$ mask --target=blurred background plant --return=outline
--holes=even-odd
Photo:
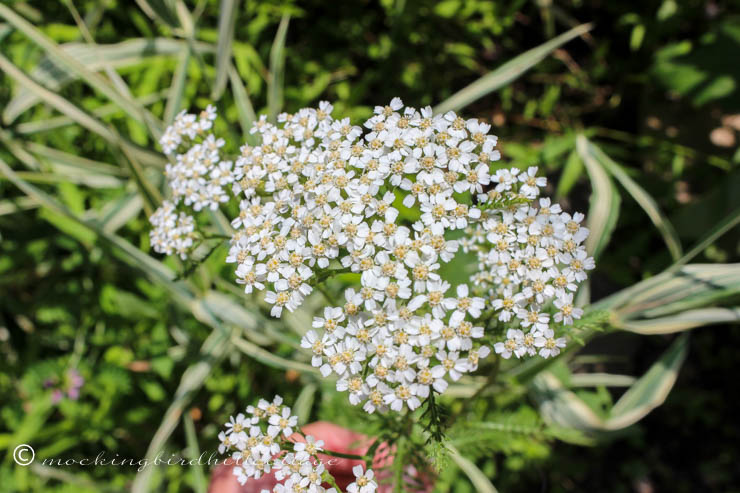
[[[219,248],[184,281],[173,280],[189,266],[149,255],[147,216],[159,201],[165,161],[155,141],[180,108],[199,109],[214,101],[224,119],[217,130],[235,150],[256,114],[273,115],[330,100],[339,115],[359,121],[396,94],[412,106],[432,105],[492,122],[505,160],[516,166],[539,165],[548,176],[552,194],[568,209],[587,210],[597,268],[579,301],[595,301],[582,326],[586,347],[547,364],[503,366],[498,385],[476,392],[495,369],[486,367],[456,388],[458,396],[475,398],[444,401],[451,414],[468,416],[449,431],[453,464],[441,473],[439,491],[516,491],[697,491],[729,491],[739,485],[736,418],[740,405],[733,383],[740,283],[737,224],[740,220],[740,92],[739,88],[740,11],[737,3],[703,0],[605,3],[591,0],[489,2],[484,0],[320,2],[208,0],[0,1],[0,235],[0,449],[7,451],[0,467],[0,484],[10,491],[206,491],[207,468],[99,468],[16,467],[11,452],[18,443],[32,443],[38,457],[93,457],[102,451],[136,459],[163,450],[191,457],[216,449],[219,424],[258,396],[283,394],[304,422],[322,418],[366,433],[358,414],[305,364],[296,342],[309,325],[308,313],[271,321],[260,306],[243,304]],[[674,333],[703,326],[690,337]]]

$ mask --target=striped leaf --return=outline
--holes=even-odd
[[[740,293],[740,264],[690,264],[674,272],[666,271],[612,295],[592,305],[592,309],[610,309],[616,312],[620,320],[631,320],[660,317],[691,309],[701,308],[720,300],[736,296]]]
[[[294,415],[298,416],[298,425],[301,426],[308,423],[311,415],[311,409],[315,400],[317,389],[318,391],[318,387],[315,383],[310,383],[305,385],[299,394],[293,406]]]
[[[181,40],[165,38],[134,38],[114,44],[99,44],[93,45],[78,43],[68,43],[59,45],[59,49],[75,58],[89,70],[95,72],[105,67],[120,68],[141,64],[159,57],[179,56],[189,45]],[[75,73],[57,63],[46,54],[29,74],[47,89],[58,90],[66,84],[78,78]],[[21,85],[14,96],[3,111],[3,121],[10,124],[21,114],[41,101],[38,96]],[[194,45],[199,53],[210,53],[214,51],[214,46],[200,42]],[[145,103],[140,99],[135,99],[136,103],[141,106]],[[114,106],[120,110],[120,105]]]
[[[611,387],[627,387],[633,384],[636,380],[634,376],[603,373],[575,373],[570,376],[569,383],[571,387],[596,387],[600,386]]]
[[[459,91],[433,108],[435,113],[443,113],[451,110],[456,111],[492,92],[505,86],[515,80],[528,70],[537,64],[553,51],[569,41],[588,32],[594,26],[591,24],[582,24],[518,56]]]
[[[611,410],[608,425],[609,429],[618,429],[626,427],[637,422],[655,408],[661,405],[665,400],[676,381],[679,370],[688,354],[688,334],[684,334],[677,339],[656,363],[636,382],[625,393],[614,405]]]
[[[238,3],[236,0],[221,0],[219,11],[218,40],[216,51],[216,76],[211,94],[211,99],[218,100],[225,90],[228,76],[228,70],[231,64],[232,50],[232,45],[234,34],[234,29],[237,16],[236,8]]]
[[[257,141],[256,137],[249,132],[253,124],[257,119],[254,109],[246,89],[236,69],[230,65],[228,74],[240,125],[244,137],[250,145],[254,145]]]
[[[50,131],[67,126],[73,125],[77,122],[67,116],[57,116],[20,123],[13,128],[18,134],[25,135]],[[95,108],[90,111],[91,115],[98,119],[103,119],[120,112],[120,110],[115,104],[109,103]],[[170,91],[166,89],[135,99],[141,105],[150,105],[159,101],[165,98]],[[150,157],[159,159],[154,164],[163,166],[166,161],[163,157],[152,152]]]
[[[168,125],[172,124],[176,115],[180,110],[182,106],[182,101],[185,89],[187,76],[187,72],[191,57],[190,51],[190,47],[187,45],[182,47],[179,57],[177,68],[173,76],[172,81],[168,93],[167,102],[164,115],[164,122]]]
[[[19,84],[34,92],[39,98],[83,127],[100,136],[113,145],[127,151],[130,155],[144,164],[162,164],[162,157],[138,146],[118,133],[115,129],[105,124],[58,94],[43,87],[32,79],[5,57],[0,54],[0,70],[12,78]]]
[[[116,90],[105,78],[95,72],[90,70],[83,64],[60,48],[55,42],[46,36],[34,26],[7,6],[0,3],[0,15],[37,45],[58,64],[74,74],[115,103],[132,118],[148,127],[156,140],[160,137],[163,130],[161,123],[143,107],[130,98]]]
[[[108,233],[114,233],[126,224],[140,213],[143,207],[143,201],[139,193],[135,192],[131,192],[117,199],[107,202],[102,208],[99,217],[99,221],[103,232]]]
[[[470,460],[462,456],[458,450],[453,445],[446,441],[445,445],[453,461],[466,475],[471,482],[474,488],[474,490],[480,493],[497,493],[497,489],[493,485],[485,474]]]
[[[619,213],[620,197],[610,177],[595,157],[593,147],[584,135],[579,135],[576,139],[576,148],[579,156],[585,165],[592,187],[592,192],[587,220],[587,227],[591,230],[585,246],[588,252],[597,259],[609,242],[612,233],[616,225]]]
[[[186,440],[188,451],[188,458],[192,461],[199,461],[201,454],[194,423],[192,418],[189,413],[183,413],[183,423],[185,431]],[[200,467],[194,467],[192,476],[193,490],[197,493],[206,493],[207,489],[207,482],[202,470]]]
[[[621,329],[645,335],[650,335],[665,334],[684,331],[704,326],[725,323],[736,323],[740,322],[740,307],[725,308],[721,307],[713,307],[685,311],[670,316],[660,317],[644,320],[638,320],[621,322],[617,322],[617,327]]]
[[[536,377],[533,383],[532,392],[539,405],[540,411],[544,419],[549,423],[591,433],[599,433],[619,430],[634,424],[663,403],[676,381],[678,372],[686,357],[688,350],[688,339],[686,333],[678,338],[641,378],[635,381],[609,411],[605,419],[598,415],[581,399],[574,393],[569,390],[551,373],[543,372]]]
[[[654,199],[625,172],[620,165],[615,162],[596,145],[589,140],[585,145],[588,153],[592,156],[595,162],[601,166],[616,179],[635,200],[646,213],[658,230],[662,236],[674,261],[679,259],[682,254],[681,244],[677,234],[674,228],[668,219],[660,209]]]
[[[285,44],[290,17],[290,14],[285,14],[282,18],[270,51],[270,76],[268,82],[268,116],[270,120],[274,122],[278,114],[282,108],[283,102],[285,55]]]

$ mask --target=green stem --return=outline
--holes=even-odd
[[[322,480],[327,483],[328,483],[338,491],[336,492],[340,492],[341,490],[337,484],[334,478],[331,474],[326,471],[325,471],[322,476]]]
[[[321,454],[327,455],[339,458],[343,458],[347,459],[364,461],[366,456],[362,456],[354,454],[350,454],[339,452],[333,451],[326,449],[319,452]]]
[[[217,239],[231,239],[232,237],[228,235],[217,234],[207,235],[203,234],[201,235],[204,240]]]
[[[356,460],[363,460],[366,458],[363,456],[333,451],[328,449],[324,449],[317,453],[335,457]],[[306,433],[299,429],[295,431],[306,439],[307,439]],[[292,439],[288,439],[284,441],[287,443],[295,443]]]
[[[373,462],[376,452],[381,444],[381,440],[377,437],[372,444],[368,449],[365,455],[365,459],[366,469],[372,468]]]

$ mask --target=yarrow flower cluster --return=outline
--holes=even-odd
[[[322,103],[318,109],[304,109],[293,115],[280,114],[278,127],[262,118],[252,130],[260,139],[261,145],[241,147],[242,154],[235,162],[233,192],[242,197],[239,215],[231,224],[236,228],[228,261],[237,263],[237,282],[245,285],[245,290],[266,289],[266,301],[273,305],[272,314],[279,317],[283,309],[296,310],[334,260],[344,269],[362,274],[359,306],[371,311],[390,303],[399,307],[420,294],[409,310],[417,311],[427,293],[447,290],[437,271],[441,262],[452,260],[458,243],[444,238],[447,231],[463,228],[481,216],[481,210],[455,198],[454,193],[478,192],[490,182],[488,163],[501,157],[495,149],[496,137],[485,135],[490,126],[476,121],[465,121],[451,113],[433,118],[430,107],[419,112],[412,108],[403,109],[398,97],[389,106],[376,108],[376,115],[364,123],[367,133],[347,120],[333,120],[329,103]],[[400,216],[398,201],[404,193],[403,209],[418,205],[416,222]],[[435,294],[430,300],[437,312],[446,311],[447,304]]]
[[[546,198],[539,198],[539,208],[531,203],[503,210],[490,211],[488,217],[475,228],[470,228],[462,250],[476,252],[479,264],[477,272],[473,277],[473,284],[482,291],[499,321],[522,328],[508,329],[507,339],[494,345],[495,351],[505,358],[538,354],[545,358],[557,355],[565,345],[564,337],[556,338],[553,324],[570,325],[583,314],[583,310],[574,306],[573,299],[578,284],[587,278],[586,271],[595,268],[594,260],[588,256],[582,244],[588,236],[589,230],[582,226],[583,214],[577,213],[572,216]],[[535,187],[545,185],[545,178],[535,178],[536,169],[530,168],[527,172],[514,173],[501,179],[497,188],[499,193],[508,193],[510,186],[519,186],[519,194],[534,195]],[[550,303],[556,308],[552,317],[546,310]]]
[[[232,162],[221,160],[220,149],[225,143],[223,139],[216,139],[210,131],[216,116],[215,106],[208,106],[200,115],[188,114],[185,110],[178,114],[173,124],[167,129],[159,141],[166,155],[175,160],[166,166],[165,173],[172,200],[166,201],[150,218],[153,228],[149,234],[155,252],[168,254],[176,253],[185,260],[193,244],[194,232],[194,219],[188,214],[181,211],[178,216],[177,208],[180,202],[197,212],[205,208],[216,210],[220,204],[229,201],[229,196],[225,188],[233,181]],[[180,148],[187,148],[187,152],[179,153],[175,152]]]
[[[168,201],[164,201],[161,207],[149,218],[153,228],[150,231],[150,242],[155,252],[169,255],[176,254],[180,256],[183,260],[187,258],[189,252],[194,243],[195,233],[195,221],[192,217],[183,212],[178,213],[173,203]]]
[[[236,281],[249,293],[262,290],[275,318],[298,308],[316,285],[338,273],[359,273],[359,285],[345,289],[342,306],[326,307],[300,344],[313,352],[312,364],[325,376],[337,375],[337,390],[348,392],[350,402],[368,411],[414,409],[432,392],[443,393],[451,381],[477,369],[479,361],[492,351],[480,342],[489,326],[497,337],[508,327],[507,340],[493,344],[500,356],[556,355],[566,342],[554,332],[583,314],[573,303],[573,292],[594,265],[582,245],[588,234],[581,213],[571,216],[539,195],[546,182],[533,167],[525,171],[498,167],[497,137],[489,134],[490,125],[475,119],[465,120],[451,111],[437,116],[427,107],[417,111],[395,98],[386,106],[378,106],[362,127],[332,117],[330,103],[279,116],[277,126],[262,117],[251,130],[259,143],[242,146],[235,162],[221,161],[217,150],[224,144],[208,133],[214,114],[210,109],[199,116],[183,114],[166,133],[161,145],[178,163],[167,169],[173,195],[188,205],[213,208],[223,201],[222,187],[229,183],[240,204],[226,261],[235,264]],[[477,255],[478,271],[471,283],[454,286],[440,273],[441,265],[451,261],[460,250]]]
[[[225,424],[226,430],[219,433],[219,453],[232,452],[232,458],[238,465],[232,469],[240,484],[244,485],[249,478],[259,479],[262,475],[273,472],[278,482],[271,491],[277,493],[286,493],[299,491],[313,493],[330,492],[337,493],[334,488],[325,489],[321,485],[326,482],[328,472],[318,456],[323,450],[324,442],[309,435],[305,437],[305,442],[297,442],[293,440],[294,432],[299,432],[297,425],[298,418],[293,415],[290,407],[283,405],[283,398],[278,395],[271,401],[261,399],[257,406],[248,406],[245,414],[241,413],[233,417]],[[363,470],[362,466],[358,465],[353,468],[356,480],[347,487],[347,491],[354,493],[374,493],[377,488],[372,469]]]

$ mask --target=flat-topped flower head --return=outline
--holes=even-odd
[[[555,356],[565,345],[564,330],[584,313],[574,305],[573,294],[595,264],[583,245],[589,233],[582,213],[569,213],[540,194],[548,182],[533,165],[525,169],[501,167],[496,138],[487,122],[464,118],[452,111],[435,115],[431,108],[407,108],[399,98],[375,107],[373,115],[359,125],[333,117],[330,103],[279,115],[275,124],[263,116],[250,129],[255,145],[242,145],[237,156],[224,156],[225,142],[212,133],[216,110],[210,107],[198,114],[180,113],[160,142],[170,161],[165,172],[172,199],[153,215],[152,243],[155,251],[187,257],[200,237],[193,216],[182,210],[216,209],[232,195],[239,212],[230,220],[233,230],[226,262],[234,265],[236,281],[248,294],[260,292],[274,318],[301,309],[317,287],[340,273],[350,273],[338,300],[318,309],[301,343],[322,375],[336,377],[336,388],[368,412],[415,410],[432,392],[443,393],[450,383],[475,370],[492,349],[481,341],[492,339],[493,351],[502,357]],[[296,426],[281,414],[258,406],[249,419],[267,420],[271,437],[283,436]],[[460,255],[475,259],[462,284],[447,265]]]

